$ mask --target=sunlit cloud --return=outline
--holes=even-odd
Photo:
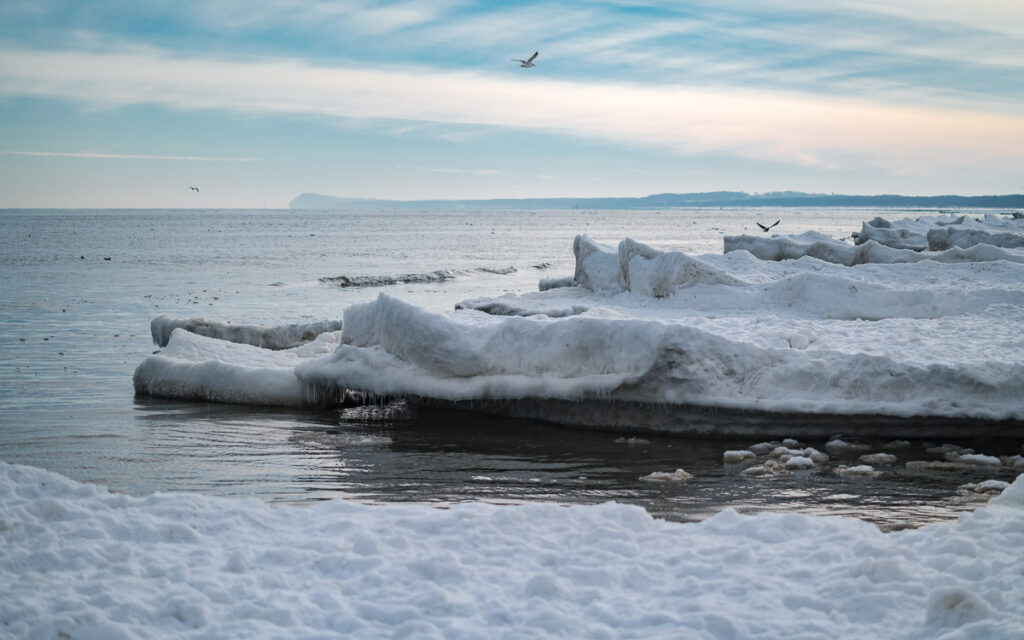
[[[496,76],[472,72],[449,72],[423,68],[408,70],[329,67],[288,60],[245,62],[173,57],[154,51],[128,54],[9,50],[0,52],[0,95],[58,98],[105,106],[152,104],[187,110],[213,109],[252,114],[307,114],[340,118],[387,119],[461,125],[481,125],[543,131],[589,139],[666,149],[684,155],[719,153],[804,166],[840,169],[854,162],[895,170],[908,165],[937,166],[950,162],[1019,160],[1024,140],[1024,117],[974,110],[957,110],[746,89],[717,90],[609,82],[603,83],[545,79],[536,75]]]
[[[75,152],[31,151],[7,150],[0,150],[0,155],[26,156],[33,157],[60,157],[85,159],[146,160],[156,160],[202,162],[258,162],[260,158],[194,156],[172,155],[117,154],[105,153]]]

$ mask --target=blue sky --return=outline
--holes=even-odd
[[[283,207],[300,192],[393,199],[577,196],[640,196],[653,193],[721,190],[928,194],[1024,193],[1024,3],[1019,0],[900,0],[631,2],[424,2],[216,0],[7,0],[0,5],[0,207]],[[523,70],[509,59],[527,56],[539,49],[537,67]]]

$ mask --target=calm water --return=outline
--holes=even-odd
[[[769,210],[354,212],[229,211],[0,211],[0,460],[35,465],[131,494],[183,490],[291,503],[345,496],[370,502],[407,501],[442,504],[475,499],[512,503],[533,500],[592,503],[613,500],[641,504],[656,515],[678,520],[699,520],[729,505],[744,511],[783,510],[852,515],[889,527],[943,520],[979,503],[957,492],[959,484],[991,478],[1012,479],[1012,472],[906,472],[903,460],[933,458],[922,442],[897,452],[902,462],[877,479],[839,479],[830,468],[769,479],[747,478],[722,463],[722,451],[754,443],[652,437],[638,446],[615,442],[616,434],[563,429],[540,423],[394,404],[333,411],[291,411],[134,398],[131,379],[134,368],[153,350],[148,321],[159,315],[264,323],[339,317],[348,304],[373,299],[381,290],[441,313],[468,297],[535,290],[538,278],[572,275],[572,238],[580,232],[612,245],[627,236],[660,248],[720,253],[722,235],[759,232],[753,221],[783,221],[774,231],[785,233],[814,229],[840,238],[860,228],[860,222],[879,214],[894,218],[923,212],[856,210]],[[320,277],[399,276],[442,271],[455,275],[444,282],[373,287],[335,287],[320,282]],[[685,483],[641,483],[639,476],[683,467],[697,477]],[[1020,442],[961,442],[989,455],[1018,453]],[[833,461],[850,465],[857,457],[852,454]]]

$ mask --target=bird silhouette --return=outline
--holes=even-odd
[[[766,226],[760,223],[761,222],[756,222],[756,224],[763,230],[761,231],[767,232],[772,228],[779,224],[781,220],[777,220],[777,221],[770,225]]]
[[[512,59],[512,61],[519,62],[522,68],[530,68],[535,66],[533,62],[538,56],[539,52],[540,51],[536,52],[526,60],[516,59]]]
[[[199,188],[195,186],[190,186],[186,189],[192,190],[196,192],[199,192]]]

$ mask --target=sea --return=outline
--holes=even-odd
[[[580,233],[613,246],[626,236],[660,249],[721,254],[723,235],[762,233],[755,223],[781,222],[771,231],[788,234],[812,230],[845,239],[876,215],[892,219],[939,213],[933,210],[857,209],[712,209],[644,210],[385,210],[321,211],[262,210],[2,210],[0,220],[0,461],[40,467],[131,495],[183,490],[293,505],[341,497],[373,504],[409,502],[446,506],[461,502],[590,504],[611,501],[641,505],[653,515],[676,521],[698,521],[729,507],[744,513],[771,511],[840,515],[865,519],[888,531],[946,520],[984,503],[960,485],[990,479],[1013,480],[1013,470],[934,472],[894,465],[878,478],[839,477],[832,469],[837,464],[856,464],[857,452],[826,451],[824,440],[803,442],[833,455],[833,466],[771,478],[743,477],[736,466],[723,464],[723,451],[751,446],[757,441],[648,436],[632,440],[620,434],[410,404],[398,399],[342,409],[290,410],[136,397],[131,380],[135,367],[154,350],[149,321],[160,315],[268,325],[341,317],[347,305],[373,300],[383,292],[439,313],[449,313],[460,300],[536,290],[539,279],[573,275],[572,239]],[[992,455],[1020,453],[1020,442],[962,440],[954,443]],[[935,459],[927,450],[939,442],[914,441],[897,452],[901,459]],[[642,477],[683,468],[695,477],[685,482],[648,482]]]

